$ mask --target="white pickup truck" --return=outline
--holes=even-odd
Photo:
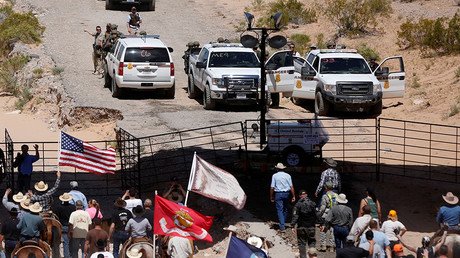
[[[280,51],[271,56],[267,63],[267,67],[270,71],[267,76],[267,81],[271,86],[270,91],[283,92],[285,96],[291,96],[294,103],[298,103],[302,100],[315,100],[315,114],[326,116],[333,109],[340,111],[349,111],[368,112],[378,116],[382,110],[382,98],[399,98],[404,96],[405,86],[405,75],[403,58],[399,56],[385,58],[378,67],[372,70],[366,61],[356,50],[348,49],[323,49],[319,50],[313,50],[306,54],[305,58],[289,56],[289,51]]]
[[[217,102],[222,102],[230,104],[255,104],[260,98],[260,64],[256,54],[252,49],[243,47],[240,43],[211,43],[203,46],[199,54],[191,53],[189,57],[188,82],[188,94],[189,98],[196,98],[201,92],[203,96],[203,105],[205,109],[215,109]]]

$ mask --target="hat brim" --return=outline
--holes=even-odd
[[[261,238],[257,237],[250,237],[247,239],[247,243],[248,243],[258,248],[261,248],[263,243]]]
[[[71,197],[68,199],[66,199],[61,196],[59,196],[59,200],[65,202],[71,201],[73,198]]]
[[[347,199],[343,199],[345,200],[339,199],[338,198],[336,199],[338,203],[344,204],[348,203],[348,200]]]
[[[278,163],[275,167],[277,169],[285,169],[288,168],[284,165],[280,165],[279,167]]]
[[[12,199],[14,199],[12,200],[18,203],[22,202],[22,201],[25,199],[23,195],[21,198],[20,198],[14,195],[13,195]]]
[[[454,205],[458,203],[459,202],[459,198],[456,196],[453,197],[455,198],[451,201],[450,201],[445,197],[447,196],[442,195],[444,196],[442,196],[444,200],[446,203]]]
[[[35,209],[31,206],[30,205],[29,210],[30,212],[37,213],[41,212],[43,209],[41,206],[39,209]]]
[[[138,258],[142,257],[142,251],[141,253],[139,249],[139,251],[140,252],[134,253],[130,250],[129,250],[126,252],[126,256],[130,258]]]
[[[34,189],[40,192],[43,192],[48,190],[48,184],[45,183],[44,186],[46,187],[42,188],[44,189],[38,188],[38,184],[37,182],[34,186]]]
[[[337,167],[337,162],[336,161],[332,162],[330,162],[327,160],[325,160],[325,162],[328,166],[333,167]]]

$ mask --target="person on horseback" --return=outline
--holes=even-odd
[[[14,202],[11,202],[10,199],[9,199],[12,192],[12,190],[11,188],[7,188],[5,191],[5,193],[2,199],[2,203],[5,208],[9,211],[11,211],[14,207],[18,213],[18,216],[16,216],[20,219],[22,215],[19,205],[15,203],[19,203],[26,197],[20,192],[17,194],[12,196],[12,198]]]
[[[61,234],[63,246],[64,257],[70,257],[70,252],[68,232],[69,228],[69,219],[71,214],[75,209],[75,207],[69,202],[71,201],[73,197],[70,193],[65,193],[59,196],[59,198],[60,202],[58,202],[53,206],[52,210],[54,214],[58,217],[58,219],[62,226],[62,236]]]
[[[422,247],[415,248],[403,242],[402,237],[397,237],[400,241],[400,243],[410,251],[416,253],[416,257],[419,258],[435,258],[435,253],[437,253],[441,247],[445,242],[447,234],[447,230],[445,230],[441,238],[440,242],[433,246],[433,245],[430,246],[431,241],[430,237],[426,236],[423,237],[421,243],[422,243]]]
[[[147,232],[152,230],[152,226],[147,219],[143,217],[144,211],[143,206],[139,205],[134,208],[133,209],[134,218],[131,218],[128,222],[125,228],[126,231],[130,233],[130,237],[133,239],[144,239],[148,241],[147,236]],[[133,240],[134,243],[137,240]]]
[[[142,200],[136,197],[138,192],[136,189],[136,188],[133,187],[128,190],[127,189],[122,197],[122,199],[126,201],[126,206],[125,208],[132,212],[133,208],[139,205],[143,206],[142,205]]]
[[[60,183],[60,179],[61,175],[60,171],[57,171],[56,176],[57,174],[57,178],[53,187],[49,191],[48,188],[48,184],[47,184],[42,181],[38,182],[34,185],[34,189],[38,192],[33,195],[29,194],[31,202],[34,203],[38,202],[41,206],[43,211],[47,212],[51,209],[51,205],[53,200],[53,196],[52,195],[56,192],[58,188]]]
[[[20,233],[19,229],[17,227],[19,220],[17,216],[18,214],[18,209],[13,207],[11,210],[9,210],[10,217],[2,222],[0,241],[0,245],[2,241],[4,241],[5,247],[5,254],[7,258],[11,257],[11,255],[18,241],[19,241]]]
[[[460,229],[459,225],[460,221],[460,207],[458,204],[459,198],[452,193],[453,192],[448,192],[447,194],[442,196],[447,205],[445,205],[440,208],[438,213],[436,219],[442,228],[443,224],[447,226],[449,230],[458,230]]]
[[[33,240],[38,242],[40,237],[40,232],[45,229],[45,225],[42,218],[38,214],[43,210],[39,202],[32,204],[29,199],[25,199],[25,200],[21,202],[21,208],[30,212],[24,212],[22,218],[16,227],[20,230],[21,237],[20,235],[20,241],[21,243],[26,240]]]

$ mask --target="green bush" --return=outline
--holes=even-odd
[[[6,7],[0,8],[0,13],[4,13],[6,15],[6,19],[0,24],[0,55],[4,55],[10,51],[13,43],[20,41],[27,44],[37,43],[41,43],[41,36],[44,31],[44,27],[40,25],[38,20],[31,12],[25,13],[17,13],[12,11],[11,7]]]
[[[327,48],[327,45],[324,38],[324,34],[320,33],[320,34],[316,36],[316,45],[318,49],[323,49]]]
[[[305,51],[305,50],[309,48],[310,41],[310,37],[308,35],[304,34],[294,34],[290,36],[290,40],[294,43],[295,43],[295,50],[298,52],[303,54]]]
[[[14,77],[15,72],[21,69],[26,65],[29,60],[27,56],[22,55],[18,55],[13,57],[9,58],[3,62],[0,62],[0,89],[11,93],[15,96],[17,96],[19,92],[18,86]]]
[[[357,49],[358,53],[362,55],[366,60],[369,60],[373,58],[377,60],[380,60],[380,57],[377,51],[369,47],[365,44],[361,44]]]
[[[419,79],[417,75],[414,75],[410,84],[410,87],[416,89],[420,88],[421,86]]]
[[[34,70],[32,71],[35,77],[37,78],[41,78],[44,72],[45,71],[41,68],[34,68],[36,69],[32,69]]]
[[[20,90],[19,98],[16,102],[15,105],[17,109],[22,110],[25,104],[26,104],[32,99],[32,95],[30,91],[30,87],[29,86],[27,87],[23,87],[21,92]]]
[[[325,15],[339,28],[339,34],[359,34],[366,33],[370,27],[375,27],[377,24],[377,20],[381,18],[387,18],[392,13],[391,0],[325,0]]]
[[[397,32],[398,38],[397,43],[399,47],[406,49],[411,48],[419,48],[425,52],[429,50],[443,54],[460,53],[460,16],[457,12],[450,20],[444,17],[438,18],[434,20],[428,19],[421,19],[417,21],[408,20],[401,25],[399,31]]]
[[[312,23],[317,21],[317,15],[316,11],[312,8],[306,8],[303,3],[297,0],[276,0],[276,1],[269,3],[265,15],[257,21],[257,25],[264,26],[273,26],[271,17],[274,13],[278,12],[282,12],[281,25],[285,27],[288,23],[301,24],[307,24]]]
[[[64,68],[60,67],[53,67],[52,70],[52,74],[55,75],[60,75],[64,70]]]
[[[257,11],[261,11],[265,9],[265,5],[264,0],[252,0],[251,6],[252,4],[252,10]]]

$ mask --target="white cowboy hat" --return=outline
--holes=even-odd
[[[277,165],[275,167],[275,168],[280,169],[284,169],[287,167],[282,163],[281,162],[277,163]]]
[[[65,193],[59,196],[59,200],[64,201],[62,202],[67,202],[73,199],[72,195],[68,193]]]
[[[42,211],[43,209],[39,202],[35,202],[34,204],[30,205],[29,206],[29,210],[34,213],[38,213]]]
[[[458,203],[459,200],[460,199],[451,192],[446,193],[448,194],[442,196],[445,201],[449,204],[450,204],[454,205]]]
[[[20,204],[21,208],[25,210],[29,210],[30,204],[30,199],[26,198],[22,200]]]
[[[338,203],[344,204],[348,203],[348,201],[345,194],[342,193],[338,195],[337,200]]]
[[[139,248],[135,247],[132,248],[131,248],[126,252],[126,256],[130,258],[138,258],[142,257],[142,253]]]
[[[15,196],[14,194],[13,197],[12,197],[14,201],[18,203],[22,202],[26,197],[27,199],[27,197],[25,194],[24,196],[22,192],[18,192]]]
[[[232,232],[237,233],[237,227],[233,225],[231,225],[227,227],[222,228],[224,229],[224,230]]]
[[[263,243],[262,239],[256,236],[252,236],[247,239],[247,243],[248,243],[258,248],[261,248]]]
[[[46,191],[48,188],[48,184],[44,183],[44,181],[40,181],[36,183],[35,184],[34,186],[35,190],[36,190],[40,192]]]

